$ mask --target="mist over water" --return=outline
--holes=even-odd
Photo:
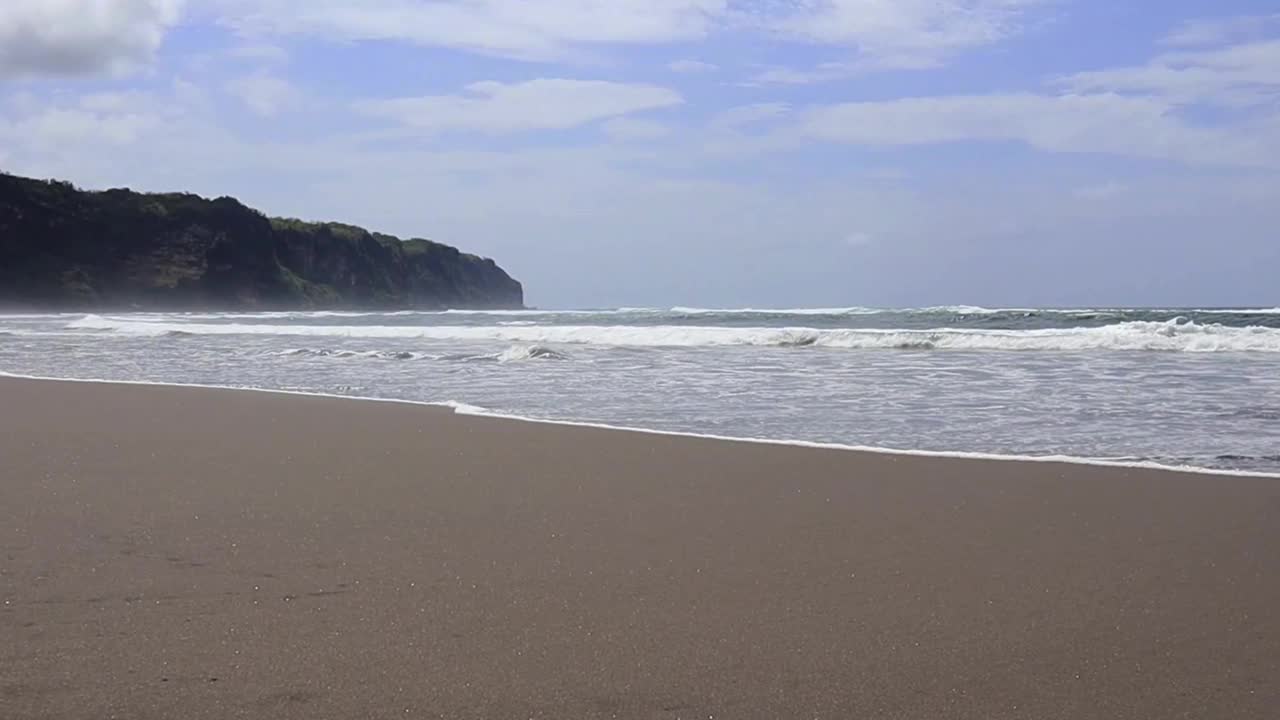
[[[894,310],[863,308],[718,310],[693,308],[559,311],[366,313],[336,312],[0,315],[0,372],[58,377],[226,385],[439,402],[456,401],[512,415],[742,437],[826,442],[902,449],[1139,460],[1214,468],[1280,472],[1280,309],[998,309],[953,307]]]

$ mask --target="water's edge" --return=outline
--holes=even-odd
[[[908,450],[882,447],[781,439],[742,437],[631,427],[563,419],[537,418],[498,412],[456,401],[423,401],[397,398],[345,395],[280,389],[187,383],[55,377],[22,374],[0,371],[0,378],[49,382],[187,388],[226,391],[254,392],[289,396],[320,397],[347,401],[389,403],[451,410],[453,414],[507,421],[718,441],[864,453],[882,455],[986,461],[1076,465],[1108,468],[1144,470],[1225,477],[1238,477],[1280,479],[1280,474],[1255,471],[1205,468],[1183,465],[1169,465],[1146,461],[1129,462],[1065,455],[1019,455],[956,451]]]

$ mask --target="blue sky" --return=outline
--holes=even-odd
[[[1271,1],[946,0],[282,0],[7,0],[0,9],[0,169],[97,188],[116,186],[234,196],[271,214],[346,221],[405,236],[426,236],[495,258],[526,284],[530,303],[545,306],[694,305],[714,306],[985,305],[1280,305],[1280,11]]]

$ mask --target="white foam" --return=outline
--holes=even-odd
[[[1191,312],[1251,315],[1280,315],[1280,307],[1274,308],[1242,309],[1235,308],[1231,309],[1213,310],[1196,310]]]
[[[795,315],[799,316],[814,315],[831,316],[850,315],[903,314],[947,314],[986,315],[1006,313],[1035,313],[1039,312],[1056,313],[1096,312],[1089,310],[1017,308],[991,308],[969,305],[935,306],[896,308],[869,307],[865,306],[810,308],[785,308],[765,309],[749,308],[721,309],[677,306],[672,308],[669,312],[683,314],[733,315],[740,314]]]
[[[282,357],[313,357],[347,359],[405,360],[442,359],[441,355],[403,351],[362,351],[319,348],[294,348],[276,352],[266,353],[271,356]]]
[[[679,306],[669,308],[625,307],[610,309],[555,309],[483,310],[456,309],[439,311],[409,310],[391,312],[377,311],[278,311],[256,312],[155,312],[133,313],[122,316],[138,322],[189,322],[201,320],[308,320],[335,318],[476,316],[502,318],[534,318],[642,315],[660,317],[664,315],[691,316],[857,316],[891,314],[920,315],[992,315],[1003,314],[1089,316],[1121,315],[1126,313],[1248,315],[1280,315],[1280,307],[1264,308],[1068,308],[987,307],[968,305],[944,305],[912,308],[839,307],[797,308],[714,308]],[[49,320],[79,317],[80,313],[0,313],[0,319]]]
[[[451,309],[432,314],[448,315],[507,316],[528,316],[532,317],[547,316],[566,316],[583,315],[614,314],[631,311],[607,309],[597,310],[583,309],[561,310],[525,309],[517,310],[479,310]]]
[[[447,354],[427,353],[398,350],[360,350],[302,347],[264,353],[268,356],[335,359],[343,360],[358,359],[399,361],[406,360],[441,360],[494,361],[505,363],[532,360],[563,360],[569,358],[565,354],[544,346],[516,344],[500,352],[483,354]]]
[[[423,403],[429,405],[448,408],[453,410],[457,415],[486,416],[490,415],[489,411],[482,407],[456,401],[449,400],[436,403]]]
[[[785,315],[808,316],[863,315],[886,313],[894,311],[884,309],[861,307],[819,308],[789,308],[783,309],[753,308],[721,309],[677,306],[667,311],[674,314],[691,315]]]
[[[945,313],[975,315],[982,315],[1012,312],[1034,312],[1030,309],[1010,308],[990,308],[968,305],[952,305],[948,306],[935,306],[919,308],[910,308],[902,309],[901,312],[924,313]]]
[[[884,312],[927,313],[947,313],[977,315],[1022,313],[1073,315],[1113,314],[1134,313],[1183,314],[1216,314],[1261,315],[1280,314],[1280,307],[1274,308],[1140,308],[1128,307],[1074,308],[987,307],[967,305],[946,305],[917,308],[901,308]]]
[[[1186,352],[1280,352],[1280,329],[1263,327],[1232,327],[1214,324],[1200,325],[1179,318],[1166,322],[1124,322],[1101,327],[1022,330],[957,329],[914,330],[714,327],[595,325],[530,326],[456,326],[224,324],[176,323],[90,315],[67,324],[67,329],[90,330],[142,336],[160,336],[165,334],[312,336],[470,341],[498,341],[534,344],[574,344],[623,347],[804,346],[850,349],[957,350],[984,351],[1089,351],[1098,350]]]
[[[1026,455],[949,451],[906,450],[880,447],[807,441],[741,437],[630,427],[583,421],[537,418],[504,413],[457,401],[419,401],[403,399],[345,395],[308,391],[163,382],[51,377],[12,373],[0,371],[0,377],[31,380],[137,386],[182,387],[251,392],[296,396],[321,397],[360,402],[379,402],[451,409],[455,414],[503,420],[561,426],[599,429],[662,436],[704,439],[717,441],[855,452],[907,457],[921,457],[1008,462],[1049,463],[1146,470],[1229,477],[1280,478],[1280,474],[1255,471],[1215,469],[1181,465],[1173,466],[1147,461],[1121,461],[1063,455]]]
[[[566,359],[564,354],[540,345],[518,344],[510,347],[495,356],[499,362],[519,362],[533,360],[549,359],[553,360]]]

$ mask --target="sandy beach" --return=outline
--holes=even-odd
[[[749,444],[463,417],[431,407],[233,391],[0,379],[0,719],[32,718],[819,718],[1274,719],[1280,701],[1280,480],[1073,465],[924,458]]]

